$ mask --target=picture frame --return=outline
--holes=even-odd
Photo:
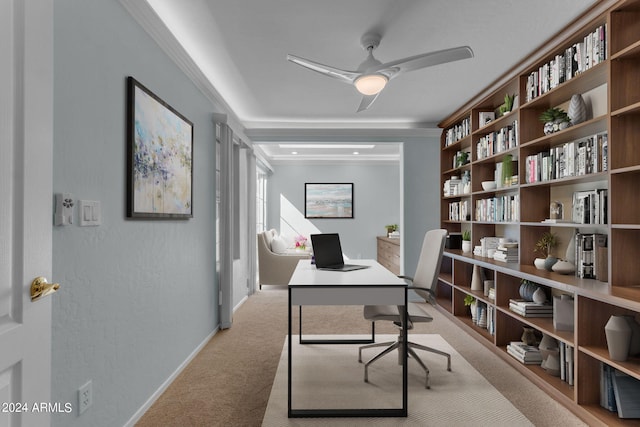
[[[333,218],[350,219],[354,219],[354,183],[305,183],[305,218],[310,219]]]
[[[130,75],[127,80],[127,217],[132,218],[165,219],[187,219],[193,217],[193,123]]]

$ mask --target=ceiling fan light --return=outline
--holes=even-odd
[[[385,76],[378,74],[371,74],[367,75],[364,75],[357,78],[354,83],[358,91],[364,95],[374,95],[380,92],[385,86],[388,80]]]

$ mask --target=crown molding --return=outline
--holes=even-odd
[[[244,133],[244,126],[237,116],[198,66],[167,27],[147,1],[139,0],[120,0],[121,4],[134,19],[151,37],[168,56],[185,74],[214,106],[214,114],[223,114],[227,116],[226,122],[242,139],[248,139]]]

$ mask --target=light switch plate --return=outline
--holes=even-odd
[[[79,200],[79,219],[80,217],[79,226],[97,226],[101,225],[101,206],[99,201]]]

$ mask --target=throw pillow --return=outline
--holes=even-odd
[[[285,253],[287,250],[287,245],[286,241],[279,236],[275,236],[272,240],[271,245],[271,249],[274,253],[281,254]]]

